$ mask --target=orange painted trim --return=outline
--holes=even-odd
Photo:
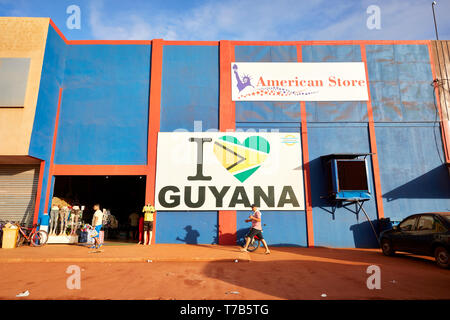
[[[435,94],[438,111],[440,122],[441,132],[443,143],[444,152],[445,158],[447,163],[450,163],[450,132],[448,126],[448,122],[443,119],[442,106],[441,106],[439,89],[438,86],[434,85]],[[428,49],[433,80],[436,79],[436,73],[434,61],[431,46],[431,41],[428,45]]]
[[[63,40],[67,45],[68,41],[67,39],[61,31],[52,20],[51,18],[50,20],[50,24],[53,28]]]
[[[219,46],[220,60],[220,67],[219,71],[220,83],[219,112],[219,131],[235,131],[236,126],[235,121],[235,104],[232,100],[232,95],[231,91],[232,87],[231,76],[231,63],[235,61],[234,48],[230,41],[225,40],[220,42]],[[218,243],[221,245],[236,245],[237,237],[237,212],[232,210],[228,211],[220,210],[218,213]]]
[[[290,45],[295,46],[322,45],[399,45],[403,44],[422,45],[426,45],[430,43],[430,40],[344,40],[328,41],[323,41],[231,41],[232,45],[242,45],[259,46],[257,45],[266,46],[286,46]]]
[[[162,76],[163,54],[164,41],[161,39],[154,39],[152,43],[151,70],[150,88],[149,97],[148,139],[147,160],[147,168],[146,191],[145,199],[146,203],[150,203],[155,204],[155,189],[156,177],[157,155],[158,132],[160,131],[161,94],[162,84]],[[154,244],[156,239],[157,219],[157,213],[155,213],[153,231],[152,244]]]
[[[60,86],[58,101],[57,110],[54,129],[53,134],[52,148],[51,157],[49,165],[49,177],[48,175],[46,194],[44,212],[48,209],[50,191],[52,178],[53,176],[54,158],[56,142],[58,129],[61,103],[63,89]]]
[[[182,45],[191,46],[218,46],[220,42],[218,41],[181,41],[169,40],[165,40],[164,43],[166,45],[177,45],[184,46]]]
[[[40,204],[42,191],[43,180],[45,168],[45,162],[43,159],[40,164],[39,178],[38,182],[38,186],[36,196],[35,207],[33,220],[33,224],[36,224],[38,221]]]
[[[66,43],[69,45],[151,45],[153,41],[149,40],[70,40]]]
[[[310,171],[308,142],[307,119],[306,105],[305,101],[300,101],[301,113],[301,131],[302,151],[303,165],[302,163],[303,171],[303,175],[305,195],[306,226],[307,228],[307,243],[308,247],[314,247],[314,231],[313,220],[312,203]],[[302,62],[302,49],[301,45],[297,45],[297,62]]]
[[[146,176],[148,171],[147,165],[53,165],[53,176],[96,176],[94,175],[102,176],[118,176],[122,175],[133,176]]]
[[[382,195],[381,180],[378,155],[376,139],[375,127],[374,123],[373,112],[370,89],[368,70],[367,61],[366,49],[365,45],[360,45],[361,53],[361,58],[363,63],[364,61],[365,68],[368,97],[367,105],[368,119],[369,136],[370,144],[373,173],[374,184],[375,188],[375,194],[377,209],[378,219],[384,218],[384,209]]]

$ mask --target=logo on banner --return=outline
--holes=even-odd
[[[262,137],[256,136],[248,137],[242,144],[237,138],[230,136],[223,136],[214,142],[214,153],[219,161],[225,169],[241,182],[243,182],[259,169],[261,165],[266,159],[270,151],[270,145],[268,141]]]
[[[252,78],[248,75],[243,75],[242,78],[239,74],[238,67],[235,63],[233,66],[233,71],[237,82],[236,86],[239,91],[237,98],[239,99],[251,97],[297,97],[314,94],[318,92],[317,90],[313,91],[305,89],[294,90],[290,89],[280,86],[281,82],[277,80],[271,80],[265,79],[261,76],[257,77],[257,82],[256,87],[251,84]],[[320,87],[320,82],[311,80],[309,83],[310,86],[319,85]],[[298,78],[289,84],[299,83]],[[249,87],[253,88],[250,90],[243,90]]]

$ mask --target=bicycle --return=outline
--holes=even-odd
[[[38,247],[42,246],[46,244],[48,239],[48,234],[46,231],[42,230],[36,230],[39,224],[35,224],[34,223],[32,227],[22,227],[20,224],[16,223],[13,225],[17,226],[19,230],[17,242],[17,247],[22,246],[25,241],[29,242],[31,246]]]
[[[250,242],[247,248],[247,251],[252,252],[256,251],[261,245],[261,240],[256,234]],[[241,245],[244,249],[245,245],[245,241],[246,243],[245,236],[241,244]],[[263,224],[263,226],[266,226],[266,224]]]

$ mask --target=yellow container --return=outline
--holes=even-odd
[[[18,229],[3,228],[2,248],[16,248],[18,232]]]

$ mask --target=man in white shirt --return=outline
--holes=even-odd
[[[103,216],[103,212],[99,210],[101,209],[99,204],[95,204],[93,208],[95,211],[93,218],[92,226],[95,228],[96,234],[93,238],[94,238],[95,243],[94,245],[89,248],[92,248],[99,249],[102,245],[101,243],[100,245],[99,235],[102,225]]]

